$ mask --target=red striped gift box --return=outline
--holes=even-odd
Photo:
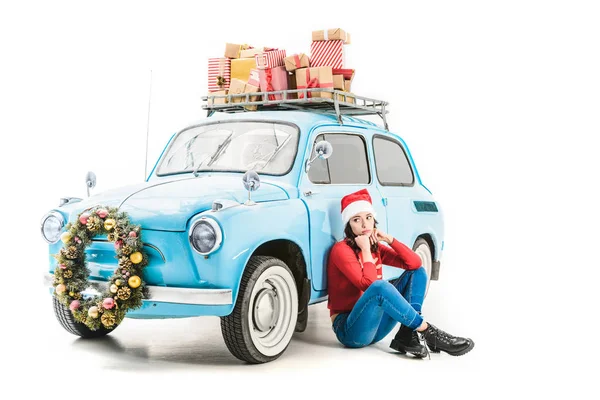
[[[312,67],[329,66],[335,69],[341,69],[344,65],[344,51],[343,47],[344,43],[342,40],[329,40],[325,41],[313,41],[311,45],[311,51],[310,66]]]
[[[231,75],[231,60],[227,58],[208,58],[208,91],[213,92],[228,89],[230,85]],[[223,83],[223,85],[219,87],[219,83]]]
[[[286,51],[274,49],[274,50],[263,52],[265,53],[255,55],[256,64],[258,69],[262,69],[273,68],[284,65],[284,59],[286,56]]]

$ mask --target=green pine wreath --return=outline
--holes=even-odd
[[[70,309],[76,321],[84,324],[93,331],[101,328],[114,329],[124,318],[128,310],[142,307],[142,299],[147,297],[147,290],[142,278],[142,270],[148,263],[148,256],[144,253],[140,225],[131,225],[128,215],[124,212],[119,212],[117,208],[97,206],[79,214],[76,222],[70,222],[61,236],[64,246],[54,256],[58,263],[54,275],[54,294],[59,302]],[[108,283],[108,289],[100,296],[89,296],[85,298],[81,293],[91,284],[88,280],[90,272],[86,265],[86,247],[92,243],[92,238],[98,235],[106,235],[109,242],[114,243],[118,265]]]

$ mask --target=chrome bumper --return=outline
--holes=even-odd
[[[204,289],[167,287],[147,285],[149,293],[149,298],[145,298],[144,301],[163,302],[188,304],[199,305],[228,305],[232,304],[232,289]],[[104,281],[89,281],[90,285],[82,294],[87,295],[98,295],[108,290],[108,282]],[[52,289],[54,278],[53,274],[47,273],[44,276],[44,285]]]

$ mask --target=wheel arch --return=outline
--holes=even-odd
[[[275,257],[285,262],[292,272],[296,283],[299,299],[301,298],[304,279],[310,279],[310,271],[307,267],[307,263],[301,247],[293,241],[288,239],[274,239],[263,243],[256,248],[250,257],[259,255]]]

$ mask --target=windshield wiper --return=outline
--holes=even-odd
[[[221,144],[220,143],[214,153],[210,156],[209,161],[206,166],[211,166],[213,163],[217,161],[220,156],[224,151],[231,141],[232,140],[233,132],[228,135],[228,136]],[[197,176],[197,172],[207,158],[204,158],[195,169],[193,173],[196,178]]]
[[[269,163],[278,153],[287,143],[290,139],[291,139],[292,135],[289,135],[271,154],[266,160],[264,164],[261,169],[262,171]],[[262,160],[257,160],[248,165],[250,165],[254,164]]]

